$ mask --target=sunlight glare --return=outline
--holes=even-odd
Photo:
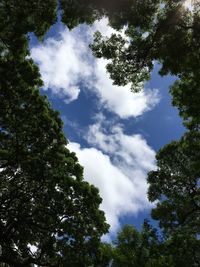
[[[192,12],[193,12],[195,7],[197,8],[197,6],[200,7],[200,0],[184,0],[183,3],[184,8]]]
[[[194,8],[193,2],[195,1],[192,0],[185,0],[183,4],[183,6],[187,9],[192,12]]]

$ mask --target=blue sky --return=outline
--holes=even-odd
[[[40,44],[35,36],[30,35],[31,56],[39,66],[44,85],[41,92],[47,95],[53,107],[60,112],[64,125],[64,130],[69,142],[69,148],[77,153],[80,162],[84,167],[85,179],[94,184],[99,188],[103,201],[101,208],[105,211],[106,217],[111,226],[110,234],[114,235],[119,229],[121,224],[130,223],[140,227],[144,218],[149,216],[152,204],[148,202],[146,193],[147,189],[146,174],[151,170],[156,168],[155,157],[156,151],[169,142],[178,139],[184,132],[177,110],[171,106],[171,99],[167,89],[175,78],[170,76],[162,78],[158,75],[159,65],[155,64],[151,79],[147,84],[141,85],[142,91],[138,93],[132,93],[129,85],[122,87],[114,86],[105,70],[106,60],[96,60],[87,46],[92,40],[92,35],[98,29],[105,35],[109,35],[114,31],[107,26],[107,20],[103,19],[91,26],[82,25],[70,32],[59,20],[49,31]]]

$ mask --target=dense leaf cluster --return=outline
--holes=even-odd
[[[136,78],[140,75],[145,81],[150,75],[154,61],[161,63],[160,75],[170,74],[177,75],[181,78],[195,71],[197,75],[199,69],[200,35],[200,6],[197,0],[195,3],[193,12],[183,6],[185,1],[180,0],[176,1],[171,0],[159,1],[150,0],[144,2],[144,6],[138,6],[138,1],[130,1],[129,10],[135,10],[136,13],[140,14],[142,18],[148,18],[143,21],[133,14],[134,20],[125,15],[123,24],[121,24],[121,28],[125,27],[125,34],[114,34],[108,38],[103,38],[100,33],[97,33],[92,47],[94,54],[98,57],[103,57],[111,61],[107,68],[115,84],[122,85],[132,82],[132,89],[134,92],[137,83]],[[148,6],[152,8],[152,12],[145,8],[145,2],[148,2]],[[149,75],[142,75],[146,73]]]
[[[83,168],[78,164],[77,157],[66,148],[67,142],[62,131],[62,123],[57,112],[53,110],[45,97],[40,95],[39,89],[42,85],[38,69],[29,57],[28,44],[28,33],[33,32],[41,39],[45,31],[56,21],[57,1],[2,0],[0,4],[0,75],[1,79],[0,92],[0,264],[15,267],[28,267],[34,264],[41,266],[92,266],[101,267],[105,266],[122,267],[196,267],[200,266],[200,246],[199,242],[200,226],[200,113],[199,109],[200,97],[199,67],[200,51],[200,1],[193,1],[192,9],[185,8],[186,1],[180,0],[110,0],[63,0],[59,1],[63,21],[70,29],[81,23],[92,23],[103,16],[107,16],[112,27],[118,30],[123,30],[125,34],[114,34],[109,38],[102,37],[100,33],[96,33],[94,42],[91,46],[95,56],[109,59],[108,70],[115,84],[120,85],[131,83],[133,91],[138,91],[144,82],[149,79],[155,62],[161,63],[160,75],[172,74],[177,76],[177,81],[171,86],[172,102],[179,110],[187,131],[182,138],[167,145],[157,153],[157,170],[151,171],[148,176],[149,188],[148,195],[150,201],[158,201],[152,212],[152,218],[158,220],[161,230],[160,234],[145,221],[141,232],[130,226],[125,226],[119,233],[113,245],[100,243],[100,236],[108,231],[103,212],[99,210],[101,199],[96,188],[83,180]],[[35,248],[36,252],[32,251],[31,246]]]
[[[83,178],[83,169],[79,164],[76,156],[67,149],[67,141],[62,130],[62,122],[58,113],[52,109],[46,97],[40,95],[39,89],[43,85],[37,67],[29,57],[27,33],[34,31],[40,38],[55,20],[56,14],[56,1],[14,1],[10,0],[0,2],[0,26],[1,30],[0,37],[0,75],[1,79],[0,92],[0,263],[15,267],[26,267],[34,265],[41,266],[87,266],[96,261],[101,235],[107,232],[108,226],[105,222],[104,214],[99,208],[101,201],[97,188],[87,183]]]
[[[70,29],[82,23],[92,24],[95,20],[104,16],[108,17],[110,24],[113,28],[118,29],[122,28],[128,22],[134,24],[136,24],[139,28],[142,24],[145,28],[145,26],[153,21],[153,14],[155,13],[157,5],[160,2],[157,0],[156,1],[146,0],[142,1],[138,0],[109,0],[111,1],[103,0],[61,0],[62,20]]]

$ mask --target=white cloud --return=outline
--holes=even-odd
[[[91,75],[92,71],[91,65],[86,63],[90,59],[84,59],[87,55],[88,50],[88,46],[80,36],[78,31],[70,32],[66,29],[61,32],[58,40],[52,38],[48,38],[46,41],[31,49],[31,56],[39,65],[40,70],[44,84],[44,89],[50,89],[58,96],[63,98],[66,103],[70,102],[77,99],[80,92],[80,88],[79,85],[82,80],[87,80],[90,75]]]
[[[59,39],[55,39],[49,38],[43,43],[31,49],[31,57],[38,63],[44,84],[44,89],[50,89],[67,103],[77,99],[81,90],[91,90],[97,94],[102,105],[107,109],[117,114],[122,118],[135,117],[140,115],[151,108],[158,103],[159,99],[157,90],[146,90],[139,93],[131,93],[129,85],[124,87],[114,86],[105,70],[106,61],[102,59],[99,60],[93,57],[91,52],[88,46],[92,39],[92,35],[96,30],[100,30],[103,34],[108,35],[114,32],[111,28],[107,26],[107,20],[103,19],[92,26],[94,27],[85,26],[81,26],[71,31],[65,29],[61,31]]]
[[[146,175],[148,171],[155,168],[155,152],[149,147],[144,139],[139,135],[133,135],[131,136],[124,134],[120,125],[118,125],[106,130],[107,126],[103,125],[102,121],[100,121],[90,127],[87,137],[88,142],[97,148],[83,148],[77,143],[70,142],[69,148],[77,154],[80,162],[84,167],[84,176],[86,180],[98,187],[103,200],[101,208],[105,211],[106,217],[108,222],[111,226],[111,232],[116,232],[119,226],[119,221],[120,217],[126,214],[132,214],[136,215],[139,211],[143,211],[150,208],[151,206],[147,198],[147,188]]]
[[[94,31],[99,30],[104,34],[109,35],[114,31],[107,25],[107,21],[104,19],[99,22],[97,22],[91,27],[82,26],[70,31],[66,29],[61,31],[58,39],[49,38],[44,43],[32,48],[31,53],[32,58],[38,63],[44,84],[44,89],[49,89],[64,101],[68,103],[77,99],[81,90],[85,91],[90,90],[97,94],[101,106],[123,118],[136,117],[151,109],[159,100],[158,94],[156,90],[145,90],[138,93],[131,93],[129,84],[124,87],[114,86],[105,69],[106,61],[102,59],[98,60],[93,57],[88,45],[92,38]],[[141,135],[128,135],[124,133],[121,125],[112,122],[106,123],[104,117],[100,114],[96,119],[96,123],[90,126],[85,138],[92,148],[81,147],[79,143],[71,142],[68,147],[76,153],[80,162],[84,167],[84,177],[91,183],[97,186],[103,199],[102,208],[105,212],[108,221],[111,225],[111,231],[114,232],[118,229],[120,217],[126,214],[136,214],[140,211],[150,208],[146,193],[147,189],[146,175],[148,171],[155,168],[154,157],[155,159],[155,153],[148,145]],[[77,128],[76,124],[72,123],[71,127]]]
[[[113,125],[109,122],[110,126],[109,129],[106,120],[104,124],[104,117],[102,116],[97,123],[89,127],[89,131],[87,137],[87,141],[100,149],[104,152],[112,156],[114,153],[115,161],[120,162],[124,161],[128,166],[138,167],[143,170],[148,170],[154,168],[154,159],[155,153],[147,144],[145,139],[141,135],[137,134],[131,136],[124,134],[121,125]]]
[[[157,90],[142,90],[138,93],[131,92],[131,86],[129,85],[123,87],[119,86],[113,85],[111,80],[106,72],[106,61],[102,59],[97,61],[95,66],[96,80],[95,86],[101,101],[105,105],[107,109],[118,114],[122,118],[127,118],[132,116],[135,117],[143,114],[144,112],[149,110],[156,105],[159,101],[159,96]]]

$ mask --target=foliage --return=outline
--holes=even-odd
[[[57,112],[52,109],[46,97],[40,95],[39,90],[42,84],[37,66],[29,59],[28,42],[27,34],[33,30],[40,38],[54,21],[56,12],[56,1],[10,1],[1,1],[0,8],[0,26],[2,30],[0,36],[0,75],[1,79],[0,92],[0,230],[0,262],[2,266],[27,267],[33,264],[40,266],[89,266],[97,260],[101,235],[106,233],[108,229],[103,212],[99,208],[101,200],[98,189],[83,180],[83,168],[79,165],[77,157],[67,149],[67,141],[62,130],[62,123]]]
[[[116,29],[122,28],[124,24],[131,23],[136,23],[139,27],[144,24],[144,26],[152,21],[152,16],[156,9],[156,2],[158,5],[159,1],[144,0],[142,2],[138,0],[134,1],[130,0],[112,0],[108,1],[104,0],[61,0],[61,8],[63,11],[62,20],[70,29],[82,23],[92,24],[94,20],[98,19],[106,15],[109,19],[110,25]]]
[[[191,131],[185,134],[180,141],[176,141],[171,143],[160,150],[156,157],[157,159],[157,165],[158,169],[149,173],[148,180],[150,185],[149,190],[149,199],[152,201],[159,200],[156,207],[152,211],[152,218],[160,220],[160,226],[164,228],[166,232],[171,234],[175,231],[181,231],[185,233],[199,234],[200,232],[199,224],[200,216],[200,190],[199,186],[200,168],[200,133]]]
[[[7,62],[3,66],[1,73],[2,83],[0,90],[1,99],[0,132],[0,187],[1,191],[0,202],[1,223],[0,236],[2,253],[0,260],[14,266],[26,266],[30,263],[49,266],[62,266],[62,262],[67,258],[69,266],[79,266],[80,261],[87,266],[98,245],[100,236],[107,231],[107,226],[104,221],[104,215],[98,208],[101,200],[98,194],[98,190],[83,180],[82,167],[77,163],[77,159],[74,153],[70,153],[66,146],[66,141],[62,131],[62,123],[57,112],[52,110],[45,97],[40,96],[38,89],[28,81],[30,75],[32,83],[37,77],[37,69],[31,61],[20,63]],[[28,245],[35,245],[39,250],[32,255]],[[35,72],[29,73],[31,69]],[[29,74],[24,76],[25,72]]]
[[[200,41],[200,14],[198,0],[192,12],[188,9],[184,8],[183,1],[174,1],[168,0],[160,2],[161,1],[147,1],[152,7],[152,13],[145,9],[145,5],[138,10],[138,14],[143,14],[142,18],[151,17],[144,22],[137,20],[130,20],[124,13],[126,22],[121,26],[126,25],[124,34],[114,34],[108,38],[103,38],[100,33],[96,34],[92,48],[95,56],[102,57],[111,60],[107,68],[115,84],[124,85],[128,83],[132,83],[132,90],[138,89],[136,85],[140,80],[136,81],[138,76],[145,81],[150,75],[154,61],[161,63],[160,75],[165,75],[169,73],[175,75],[182,75],[190,72],[199,69],[199,53],[200,49],[199,45]],[[137,13],[137,1],[133,1],[129,8]]]
[[[94,262],[93,267],[108,267],[108,266],[110,267],[111,261],[112,263],[114,253],[114,249],[111,243],[103,243],[103,241],[100,245],[98,252],[97,260]]]
[[[56,20],[56,16],[57,0],[48,0],[44,1],[40,0],[35,0],[31,1],[27,0],[1,0],[0,9],[0,35],[3,41],[11,44],[12,38],[14,39],[16,36],[20,36],[29,32],[33,32],[40,37],[44,35],[47,30]]]
[[[150,224],[146,221],[144,221],[143,227],[141,231],[136,230],[132,225],[125,225],[120,231],[117,236],[117,238],[114,243],[112,256],[110,259],[110,266],[115,267],[174,267],[172,255],[166,252],[166,248],[163,243],[160,239],[158,235],[156,230],[150,226]]]
[[[157,230],[151,226],[147,221],[144,221],[143,228],[139,231],[135,229],[132,225],[125,225],[120,231],[117,236],[117,237],[112,246],[105,244],[102,252],[107,261],[106,265],[101,264],[94,266],[117,267],[183,267],[198,267],[200,263],[200,240],[186,233],[178,233],[168,238],[163,238],[163,236],[159,236]]]
[[[119,233],[113,246],[99,242],[100,238],[108,229],[103,212],[99,210],[101,199],[96,188],[83,180],[83,169],[78,163],[77,157],[66,148],[67,142],[62,130],[62,123],[57,112],[53,110],[45,97],[40,95],[39,89],[42,85],[38,69],[29,57],[28,46],[28,33],[33,32],[41,39],[48,28],[56,21],[57,0],[42,0],[2,0],[0,4],[0,74],[1,78],[0,95],[0,260],[1,266],[28,267],[34,264],[41,266],[75,266],[152,267],[200,267],[200,251],[199,236],[200,206],[199,192],[200,162],[199,103],[200,7],[198,1],[194,2],[194,10],[185,9],[183,0],[134,0],[103,1],[97,0],[63,0],[59,1],[63,21],[70,29],[81,23],[92,23],[103,16],[107,16],[112,27],[122,31],[107,38],[102,37],[98,31],[91,47],[95,56],[110,59],[107,68],[115,84],[124,85],[131,83],[133,91],[138,91],[149,77],[155,61],[161,63],[160,75],[173,74],[179,78],[171,88],[174,105],[178,107],[180,114],[189,130],[179,141],[172,142],[157,153],[157,169],[148,174],[149,190],[149,200],[158,202],[152,212],[152,217],[158,220],[164,232],[162,239],[158,236],[156,231],[145,221],[141,232],[130,226],[125,226]],[[31,252],[31,246],[35,246],[36,252]]]
[[[163,246],[166,255],[171,258],[175,267],[183,267],[181,266],[188,267],[196,267],[200,266],[200,240],[195,237],[183,232],[184,233],[177,233],[174,235],[164,243],[164,248]]]
[[[198,69],[196,72],[189,72],[181,77],[181,79],[176,81],[171,88],[170,92],[171,92],[173,99],[172,97],[172,102],[174,106],[178,107],[180,115],[183,119],[185,125],[188,129],[193,130],[199,131],[200,127],[200,114],[199,110],[200,96],[199,72],[199,70]]]

